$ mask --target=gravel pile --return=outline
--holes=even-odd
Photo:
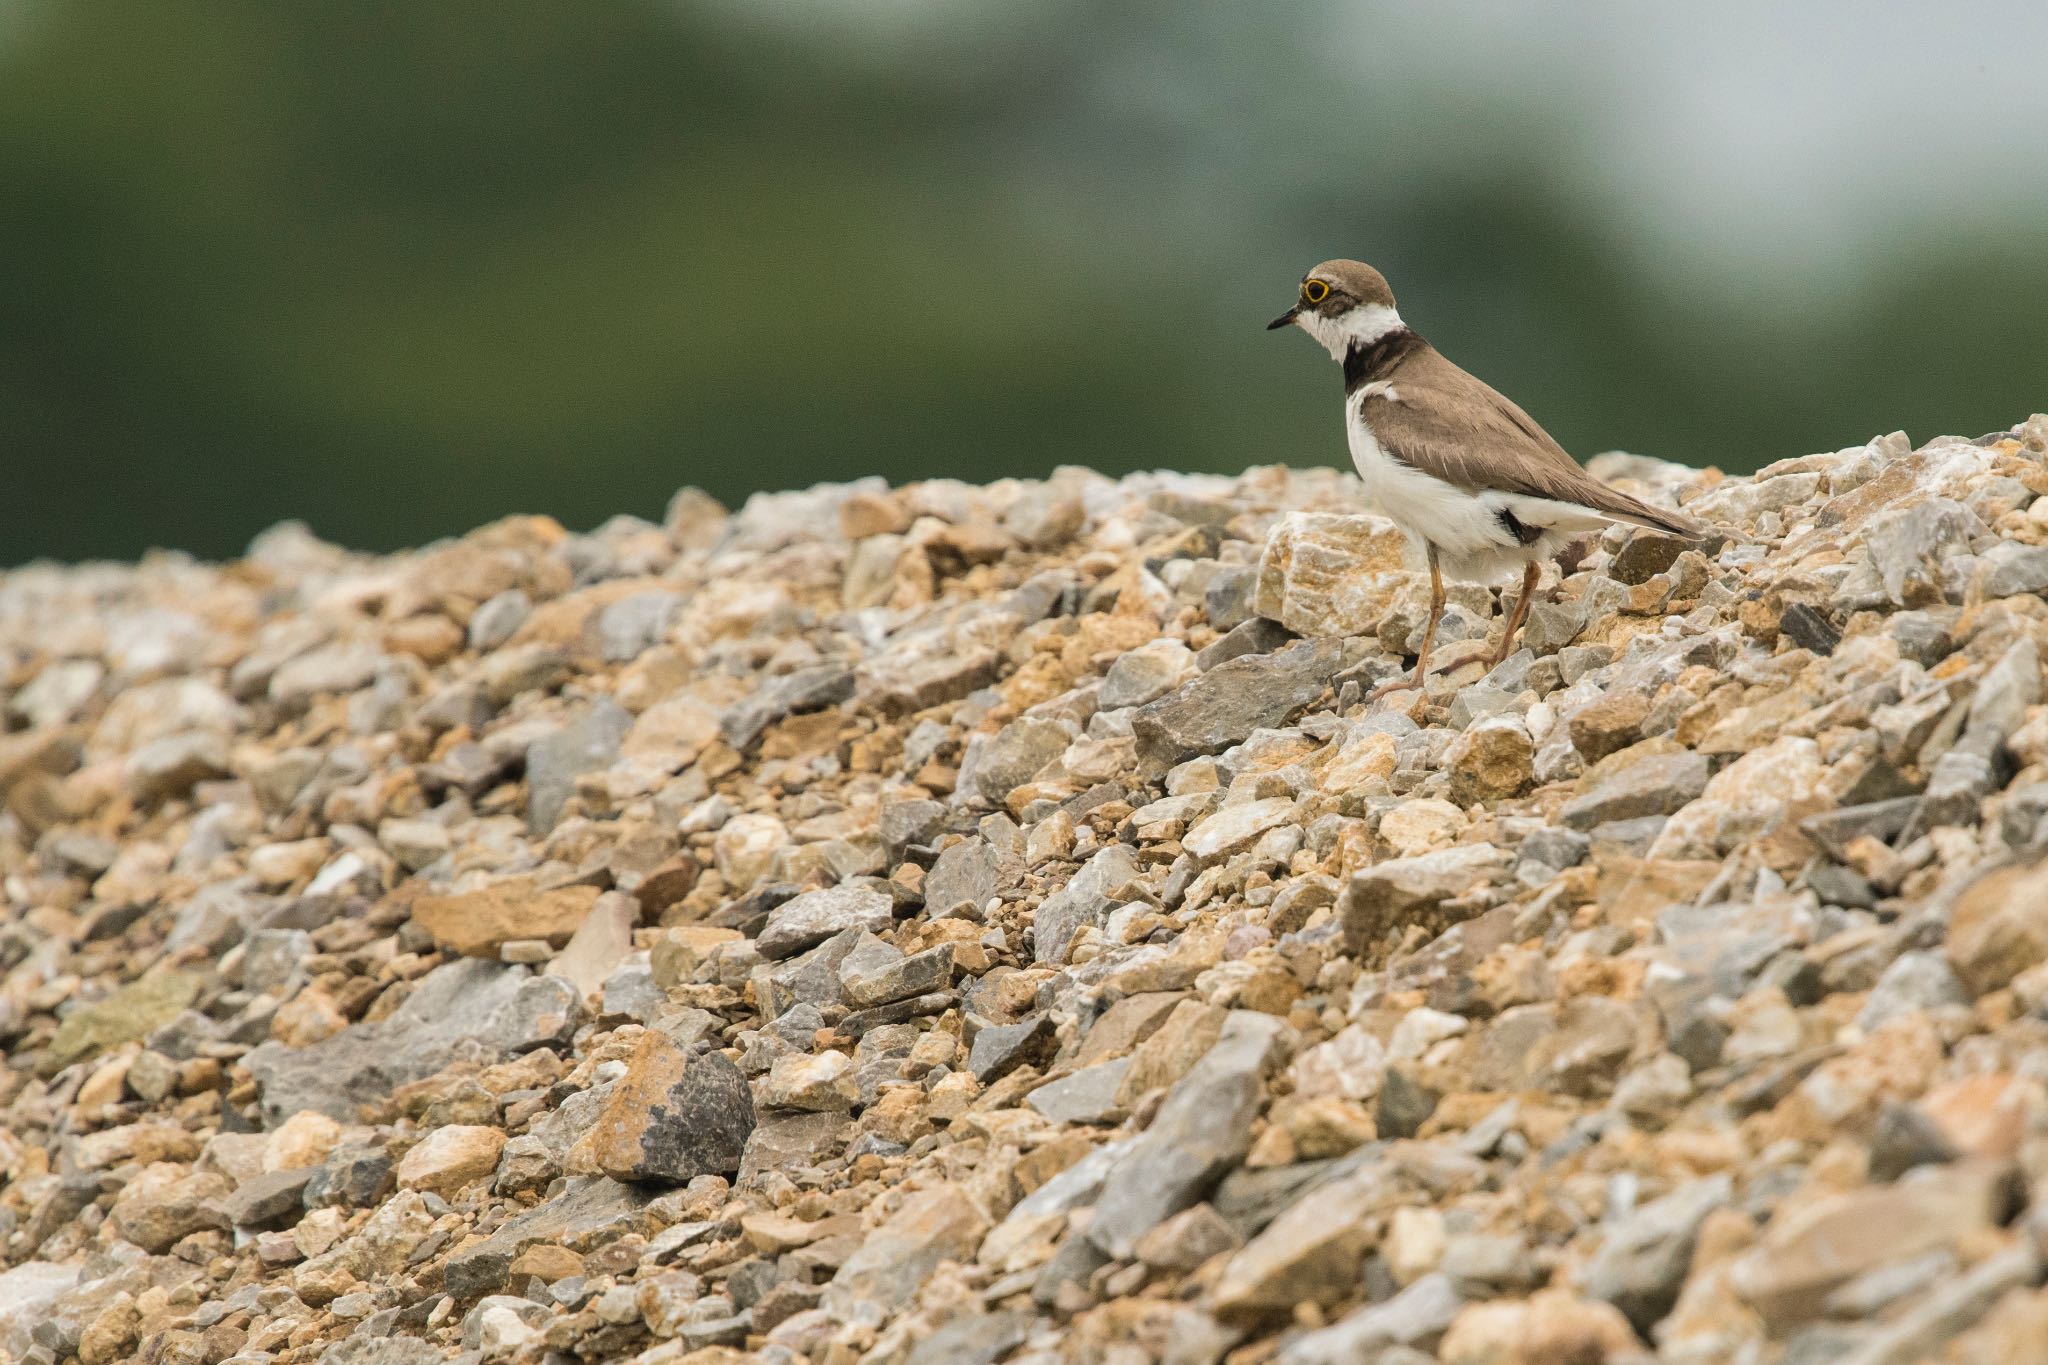
[[[2048,415],[2006,433],[1913,446],[1900,434],[1736,479],[1612,455],[1595,472],[1729,532],[1702,547],[1619,530],[1592,544],[1532,614],[1521,653],[1361,706],[1421,634],[1426,584],[1347,478],[1326,470],[832,487],[754,498],[736,514],[685,491],[660,525],[621,517],[586,535],[519,518],[407,555],[360,557],[281,526],[234,562],[27,567],[0,580],[0,1361],[419,1364],[423,1362],[1230,1365],[2006,1361],[2048,1358]],[[1493,590],[1454,587],[1438,656],[1479,655],[1502,621]]]

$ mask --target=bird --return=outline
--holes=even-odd
[[[1411,683],[1398,678],[1369,694],[1368,701],[1399,689],[1423,687],[1445,603],[1443,576],[1491,583],[1520,565],[1522,584],[1499,646],[1486,658],[1490,668],[1508,658],[1540,577],[1541,565],[1584,535],[1618,522],[1685,539],[1703,539],[1706,530],[1689,517],[1644,503],[1593,478],[1519,406],[1445,357],[1403,321],[1384,275],[1360,261],[1336,258],[1317,265],[1302,278],[1295,303],[1266,327],[1270,331],[1292,326],[1310,334],[1342,366],[1345,388],[1344,417],[1349,450],[1370,501],[1422,551],[1430,573],[1430,610]]]

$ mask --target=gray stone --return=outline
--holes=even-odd
[[[319,1358],[318,1365],[443,1365],[449,1359],[440,1348],[419,1338],[360,1332],[328,1347]]]
[[[721,732],[729,745],[743,751],[750,747],[769,726],[795,714],[820,710],[847,700],[855,691],[855,674],[842,665],[828,663],[808,667],[764,681],[751,696],[727,710],[721,718]]]
[[[511,589],[495,595],[479,605],[470,618],[467,635],[469,647],[479,651],[491,651],[508,641],[526,621],[532,610],[531,600],[522,590]]]
[[[1968,1006],[1972,999],[1942,954],[1932,951],[1913,951],[1900,954],[1885,970],[1856,1019],[1857,1026],[1869,1033],[1904,1015],[1946,1005]]]
[[[1484,886],[1507,869],[1508,856],[1492,844],[1471,844],[1378,863],[1354,875],[1341,896],[1338,911],[1346,945],[1351,952],[1362,952],[1387,934],[1436,915],[1444,902]]]
[[[1882,527],[1872,526],[1865,537],[1866,552],[1890,602],[1899,606],[1923,606],[1942,600],[1945,566],[1954,556],[1968,551],[1973,537],[1985,529],[1979,519],[1965,507],[1947,498],[1929,497],[1914,503]]]
[[[247,934],[244,940],[241,971],[243,988],[255,992],[270,992],[281,997],[292,993],[290,987],[304,977],[304,961],[314,950],[312,937],[307,931],[292,929],[260,929]]]
[[[1223,663],[1250,655],[1268,655],[1296,638],[1294,634],[1279,623],[1263,617],[1254,617],[1240,622],[1195,655],[1195,663],[1198,670],[1205,673]]]
[[[1023,1065],[1040,1063],[1048,1057],[1054,1044],[1055,1025],[1050,1013],[1042,1013],[1016,1024],[983,1026],[976,1034],[969,1053],[969,1069],[985,1086]]]
[[[1709,776],[1707,759],[1694,751],[1645,755],[1617,771],[1606,775],[1565,804],[1558,817],[1572,829],[1587,830],[1609,822],[1673,814],[1703,792]]]
[[[642,1225],[644,1208],[660,1192],[656,1188],[627,1184],[601,1176],[571,1177],[563,1193],[512,1218],[487,1238],[450,1256],[442,1273],[447,1292],[459,1299],[471,1299],[504,1288],[512,1261],[526,1248],[544,1241],[574,1247],[579,1241],[610,1229],[633,1230]]]
[[[1113,906],[1136,894],[1140,870],[1134,853],[1122,844],[1112,844],[1098,851],[1060,890],[1042,902],[1033,920],[1033,953],[1037,963],[1059,962],[1075,932],[1083,925],[1098,925]]]
[[[480,1035],[503,1052],[520,1053],[543,1047],[565,1047],[582,1019],[581,1001],[574,985],[554,975],[537,975],[520,981],[510,996],[486,1019]]]
[[[939,801],[917,799],[887,802],[882,808],[879,825],[880,835],[891,862],[899,860],[905,849],[913,845],[927,845],[943,828],[948,808]]]
[[[756,1121],[752,1091],[738,1067],[719,1051],[690,1055],[656,1030],[644,1033],[626,1061],[627,1072],[613,1085],[586,1140],[596,1165],[613,1179],[681,1185],[705,1174],[728,1176],[737,1171]]]
[[[1017,1312],[967,1313],[948,1319],[911,1351],[905,1365],[990,1365],[1025,1342],[1030,1334],[1035,1320],[1031,1315]]]
[[[1179,685],[1196,671],[1195,657],[1185,644],[1175,639],[1160,639],[1128,651],[1119,657],[1106,673],[1098,694],[1098,705],[1104,710],[1114,710],[1141,705],[1156,699]]]
[[[1108,1256],[1128,1260],[1139,1237],[1170,1216],[1201,1201],[1249,1150],[1251,1125],[1265,1102],[1265,1078],[1291,1034],[1285,1023],[1270,1016],[1239,1010],[1230,1013],[1221,1037],[1169,1091],[1151,1125],[1110,1170],[1086,1236]]]
[[[1303,641],[1266,655],[1248,655],[1220,663],[1169,694],[1138,709],[1131,720],[1140,759],[1160,772],[1197,754],[1214,753],[1245,740],[1256,729],[1276,727],[1325,692],[1334,676],[1362,656],[1365,647],[1348,639],[1328,638]]]
[[[849,1135],[850,1123],[844,1111],[820,1111],[762,1115],[747,1142],[739,1174],[740,1184],[748,1184],[768,1172],[784,1172],[816,1165],[838,1153]]]
[[[1061,756],[1073,740],[1073,734],[1059,721],[1028,716],[1009,723],[991,739],[980,742],[972,750],[961,776],[962,789],[989,805],[1000,806],[1013,789],[1033,779],[1039,771]]]
[[[438,967],[421,979],[407,998],[386,1020],[354,1024],[330,1037],[296,1050],[274,1040],[255,1048],[244,1060],[261,1089],[261,1110],[266,1126],[274,1126],[302,1109],[313,1109],[345,1121],[355,1121],[359,1105],[382,1100],[394,1087],[436,1072],[450,1061],[462,1040],[485,1037],[498,1010],[516,997],[528,973],[483,959],[467,958]]]
[[[1608,1226],[1600,1248],[1581,1273],[1581,1285],[1585,1293],[1615,1306],[1647,1340],[1651,1327],[1670,1311],[1687,1276],[1700,1226],[1711,1212],[1730,1203],[1734,1184],[1727,1175],[1717,1174],[1685,1185],[1663,1197],[1638,1208]]]
[[[656,983],[651,965],[646,962],[628,962],[615,969],[606,979],[601,987],[600,1008],[604,1015],[630,1018],[644,1024],[651,1024],[668,1003],[666,992]]]
[[[315,1172],[313,1167],[262,1173],[244,1181],[221,1204],[232,1223],[238,1227],[260,1227],[283,1221],[294,1221],[304,1207],[304,1193]]]
[[[1976,585],[1985,598],[1996,598],[2026,594],[2038,594],[2048,591],[2048,547],[2033,546],[2007,541],[1994,546],[1979,558]]]
[[[1034,1089],[1026,1099],[1027,1106],[1053,1122],[1099,1124],[1119,1122],[1127,1112],[1118,1101],[1118,1093],[1131,1064],[1128,1056],[1084,1068]]]
[[[607,662],[622,663],[636,658],[647,649],[665,640],[686,602],[683,594],[659,590],[634,594],[611,603],[598,614],[597,633],[599,652]]]
[[[849,1005],[864,1009],[944,989],[951,980],[955,949],[950,943],[941,945],[907,957],[892,948],[893,960],[873,960],[856,964],[853,954],[841,966],[839,974],[844,998]]]
[[[528,789],[528,826],[536,835],[552,830],[574,789],[575,780],[579,775],[605,768],[615,761],[624,738],[633,725],[632,715],[607,697],[601,697],[562,728],[530,744],[526,754]]]
[[[1400,1068],[1390,1067],[1386,1070],[1376,1101],[1376,1130],[1380,1139],[1412,1138],[1433,1114],[1441,1097],[1439,1093],[1411,1078]]]
[[[1950,1162],[1961,1155],[1935,1122],[1917,1106],[1895,1102],[1884,1105],[1879,1111],[1869,1143],[1868,1172],[1872,1182],[1891,1182],[1915,1167]]]
[[[894,901],[887,892],[861,882],[849,882],[793,897],[771,912],[755,943],[762,956],[771,960],[786,958],[850,929],[879,930],[894,922]]]
[[[1465,1303],[1448,1276],[1438,1271],[1423,1276],[1384,1302],[1361,1308],[1337,1323],[1297,1337],[1276,1357],[1280,1365],[1356,1365],[1364,1361],[1381,1359],[1389,1347],[1427,1348],[1441,1338]]]
[[[127,760],[124,776],[129,789],[139,803],[149,804],[185,796],[198,783],[229,776],[230,764],[227,740],[223,735],[210,731],[194,731],[164,737],[135,750]]]
[[[933,864],[924,884],[926,912],[930,918],[958,917],[981,920],[988,902],[1015,879],[1014,860],[1007,860],[994,845],[978,837],[970,837],[943,850]],[[1007,862],[1010,876],[1005,876]]]
[[[1205,613],[1212,628],[1227,635],[1250,619],[1258,572],[1255,565],[1220,566],[1211,576],[1203,592]],[[1268,652],[1263,649],[1243,652]]]
[[[379,1203],[392,1187],[394,1164],[382,1147],[371,1145],[345,1145],[332,1151],[321,1165],[312,1169],[302,1194],[302,1203],[309,1209],[322,1207],[369,1208]]]

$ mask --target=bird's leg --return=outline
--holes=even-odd
[[[1419,648],[1416,668],[1412,680],[1396,679],[1376,689],[1364,698],[1367,703],[1396,691],[1423,688],[1429,669],[1429,659],[1446,600],[1440,569],[1438,551],[1434,544],[1428,544],[1426,550],[1431,579],[1430,609],[1423,639]]]
[[[1490,656],[1490,666],[1496,666],[1503,662],[1512,651],[1516,632],[1526,618],[1540,574],[1539,566],[1533,562],[1526,565],[1520,593],[1508,619],[1501,645]]]

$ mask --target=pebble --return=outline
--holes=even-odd
[[[660,525],[624,516],[575,534],[544,518],[511,517],[423,551],[359,556],[281,528],[237,564],[41,565],[0,574],[0,879],[18,910],[0,931],[0,1359],[409,1364],[446,1360],[1030,1362],[1486,1362],[1792,1360],[2035,1359],[2044,1349],[2037,1177],[2048,931],[2036,832],[2048,807],[2041,644],[2048,416],[1978,440],[1884,438],[1729,479],[1613,455],[1594,470],[1728,531],[1695,547],[1623,530],[1589,540],[1504,663],[1367,703],[1360,694],[1410,667],[1427,588],[1399,534],[1334,469],[821,487],[726,508],[686,490]],[[1469,649],[1498,626],[1495,591],[1456,584],[1444,645]]]

